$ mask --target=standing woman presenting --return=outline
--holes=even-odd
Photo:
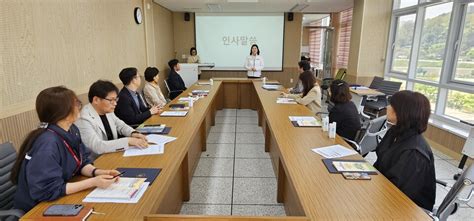
[[[190,50],[190,55],[187,60],[187,63],[200,63],[200,58],[197,54],[197,51],[195,47],[192,47]]]
[[[247,76],[250,78],[260,78],[261,76],[261,71],[264,67],[264,61],[262,57],[260,55],[260,51],[257,44],[253,44],[250,51],[250,55],[246,58],[245,67],[247,70]]]

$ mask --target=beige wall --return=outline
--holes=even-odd
[[[39,91],[47,87],[57,85],[65,85],[80,94],[85,93],[92,82],[98,79],[109,79],[118,83],[117,75],[122,67],[133,66],[143,69],[146,65],[145,56],[144,26],[136,24],[133,17],[133,11],[135,7],[142,6],[142,0],[116,0],[96,1],[92,0],[76,1],[72,0],[62,1],[39,1],[29,0],[19,1],[9,0],[0,2],[0,29],[4,34],[0,35],[1,52],[3,62],[0,66],[0,75],[2,79],[0,119],[11,115],[30,110],[34,107],[34,100]]]
[[[348,69],[348,81],[360,83],[370,83],[373,76],[383,76],[387,43],[391,16],[391,12],[392,0],[358,0],[354,2],[352,27]]]
[[[302,46],[309,46],[309,29],[307,28],[302,28]]]
[[[268,77],[271,79],[277,79],[285,85],[290,85],[290,79],[296,80],[298,62],[300,58],[300,54],[302,35],[302,13],[294,13],[294,21],[289,21],[285,20],[284,44],[283,71],[279,72],[264,72],[263,75]],[[194,46],[194,16],[191,16],[191,22],[185,22],[183,13],[175,12],[173,14],[173,20],[175,40],[175,50],[180,60],[183,53],[188,55],[190,46]],[[203,71],[201,77],[205,79],[211,77],[229,77],[246,76],[246,72],[210,71]]]
[[[174,50],[172,12],[148,0],[107,0],[97,1],[93,0],[33,1],[21,1],[9,0],[0,2],[0,29],[4,34],[0,34],[0,78],[2,82],[0,89],[0,142],[13,141],[17,149],[26,134],[39,124],[34,108],[34,103],[37,93],[45,88],[58,85],[64,85],[76,92],[82,101],[86,101],[85,95],[91,83],[99,79],[107,79],[119,83],[118,74],[123,67],[135,66],[142,74],[147,65],[156,66],[162,70],[167,66],[167,62],[173,55]],[[145,18],[142,25],[136,25],[133,16],[134,7],[141,7]]]
[[[180,62],[184,62],[187,60],[182,58],[183,53],[187,58],[189,55],[189,51],[191,47],[195,47],[195,30],[194,23],[195,25],[194,16],[192,12],[190,18],[192,19],[189,21],[184,21],[184,12],[173,12],[173,21],[175,41],[174,42],[176,57]]]

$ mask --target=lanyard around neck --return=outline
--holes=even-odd
[[[73,173],[73,176],[77,173],[82,163],[82,157],[79,153],[79,158],[73,150],[72,148],[64,138],[59,134],[56,131],[49,129],[48,130],[54,133],[59,136],[62,140],[64,144],[65,144],[68,151],[72,156],[74,158],[76,165],[76,167]]]

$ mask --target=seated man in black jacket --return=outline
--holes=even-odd
[[[171,92],[169,98],[172,100],[178,96],[185,90],[187,89],[183,80],[179,74],[177,73],[180,69],[179,61],[177,59],[173,59],[168,62],[168,63],[170,70],[168,78],[166,81]]]
[[[117,104],[115,111],[116,116],[122,120],[127,124],[135,128],[146,120],[152,115],[159,113],[159,108],[155,106],[148,108],[138,90],[141,83],[141,78],[137,73],[137,69],[133,67],[123,69],[118,76],[124,85],[118,95]]]

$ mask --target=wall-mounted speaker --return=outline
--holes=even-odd
[[[287,15],[287,20],[289,21],[293,21],[294,17],[294,13],[293,12],[289,12]]]
[[[190,13],[189,12],[185,12],[184,15],[184,20],[186,21],[190,21]]]

